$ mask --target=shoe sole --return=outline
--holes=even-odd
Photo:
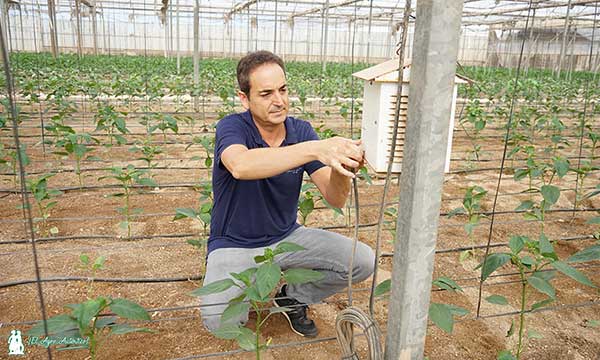
[[[296,330],[293,326],[290,319],[288,314],[285,311],[280,313],[283,314],[287,320],[293,332],[303,337],[307,337],[312,338],[316,337],[318,335],[318,331],[313,334],[304,334]],[[276,300],[273,300],[274,306],[280,308],[283,307],[279,305]]]

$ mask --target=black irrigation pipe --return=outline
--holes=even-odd
[[[136,169],[141,170],[179,170],[208,171],[212,170],[211,168],[201,167],[195,167],[173,166],[158,166],[154,167],[142,166],[136,166]],[[82,173],[87,172],[104,171],[108,171],[112,169],[109,167],[99,167],[97,168],[81,168],[80,171]],[[50,172],[56,174],[61,174],[74,173],[77,171],[74,169],[61,169]],[[27,174],[29,176],[34,175],[47,174],[49,171],[28,171]],[[15,173],[0,173],[0,176],[15,176]],[[135,161],[141,161],[140,159]],[[195,160],[189,160],[192,161],[197,161]]]
[[[153,244],[146,244],[142,246],[136,245],[132,242],[126,242],[131,245],[103,245],[101,250],[108,250],[110,251],[118,249],[155,248],[172,247],[187,246],[187,243],[178,242],[174,243],[173,242]],[[63,253],[68,252],[98,251],[100,248],[97,246],[91,247],[75,248],[71,247],[59,249],[38,249],[38,252],[50,253],[57,252]],[[520,220],[516,221],[500,221],[496,224],[505,225],[509,225],[529,223],[536,223],[536,220]],[[0,253],[0,257],[21,254],[26,252],[24,249],[10,252]],[[441,228],[456,227],[463,227],[465,224],[444,224],[439,227]],[[564,222],[564,219],[546,220],[546,224],[560,222]],[[358,231],[365,232],[372,232],[372,229],[362,228]],[[383,228],[383,230],[390,230],[394,228]],[[350,230],[350,226],[345,227]]]
[[[129,241],[149,239],[160,238],[183,238],[197,236],[199,235],[196,233],[184,233],[182,234],[171,234],[149,235],[143,235],[127,237],[120,237],[116,235],[89,235],[49,237],[36,238],[36,242],[50,242],[72,240],[82,240],[105,239],[120,240]],[[0,245],[9,244],[20,244],[29,243],[31,240],[22,239],[17,240],[10,240],[0,241]]]
[[[434,252],[437,254],[443,254],[459,252],[467,250],[476,249],[480,249],[502,247],[507,247],[509,246],[508,242],[504,242],[500,243],[491,243],[484,245],[480,245],[466,246],[447,249],[439,249]],[[595,240],[594,235],[583,235],[579,236],[565,237],[560,238],[552,239],[552,241],[564,241],[569,242],[574,241]],[[393,257],[394,253],[387,252],[386,253],[382,253],[382,257]]]
[[[155,278],[112,278],[94,277],[72,276],[61,276],[57,277],[41,278],[40,281],[45,283],[48,282],[69,282],[73,281],[82,282],[99,282],[122,283],[157,283],[178,282],[182,282],[196,280],[202,280],[204,275],[195,275],[188,277]],[[26,280],[19,280],[2,283],[0,283],[0,289],[21,285],[36,283],[36,279],[30,279]]]

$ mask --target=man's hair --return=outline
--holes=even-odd
[[[240,90],[246,94],[249,98],[250,92],[250,74],[257,68],[266,64],[276,64],[280,66],[285,74],[285,67],[282,59],[269,51],[262,50],[260,51],[252,52],[243,57],[239,62],[237,66],[237,79]]]

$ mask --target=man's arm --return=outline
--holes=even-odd
[[[310,175],[313,182],[314,182],[325,199],[329,204],[335,207],[340,208],[344,207],[346,201],[350,190],[350,177],[343,175],[329,167],[322,167]]]
[[[343,177],[354,177],[353,173],[345,169],[343,165],[349,168],[356,168],[362,158],[362,151],[360,147],[360,140],[352,140],[340,137],[329,138],[331,139],[308,141],[288,146],[272,148],[263,148],[249,149],[245,146],[240,144],[229,145],[221,154],[221,161],[234,178],[242,180],[253,180],[271,177],[305,164],[311,161],[318,160],[336,170]],[[331,177],[337,182],[342,180]]]

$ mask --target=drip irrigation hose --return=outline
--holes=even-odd
[[[354,332],[353,327],[356,325],[361,328],[366,338],[369,350],[369,360],[379,360],[383,359],[383,352],[381,344],[382,334],[375,320],[361,309],[353,306],[352,288],[353,270],[353,266],[358,239],[359,219],[358,185],[355,177],[352,182],[354,197],[355,217],[354,236],[353,247],[349,263],[348,286],[348,301],[349,307],[339,312],[336,318],[336,327],[337,341],[342,350],[342,359],[353,360],[359,360],[354,344]]]
[[[361,328],[366,338],[369,349],[369,359],[374,360],[379,360],[383,359],[383,352],[381,346],[381,340],[382,336],[378,326],[372,317],[372,311],[370,316],[357,307],[353,307],[352,289],[353,270],[353,266],[356,249],[358,243],[359,223],[360,218],[359,213],[358,184],[355,176],[352,180],[355,213],[354,236],[353,246],[348,268],[348,303],[349,307],[339,312],[336,318],[336,335],[337,341],[342,351],[342,359],[347,359],[358,360],[354,344],[354,324]],[[354,101],[354,91],[352,91],[351,112],[351,131],[350,136],[353,137]],[[354,28],[353,37],[356,33],[356,15],[357,7],[355,2],[354,13]],[[352,55],[352,66],[354,63],[354,42],[353,40]],[[376,271],[378,264],[377,255],[374,266]],[[398,74],[402,74],[401,67]],[[398,105],[401,99],[398,96]],[[371,287],[371,299],[373,289]],[[386,202],[384,198],[381,202]]]

